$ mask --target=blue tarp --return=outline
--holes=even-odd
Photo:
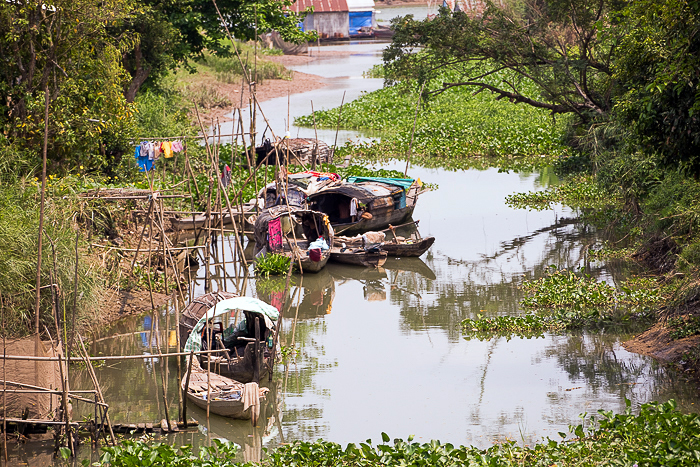
[[[357,12],[349,12],[349,34],[352,38],[352,36],[357,35],[361,33],[360,28],[364,27],[368,28],[372,28],[372,11],[359,11]]]

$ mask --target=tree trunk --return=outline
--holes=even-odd
[[[133,73],[131,82],[125,93],[125,98],[130,104],[134,101],[136,94],[141,86],[145,81],[147,79],[151,68],[143,66],[142,54],[141,51],[140,44],[137,44],[134,51],[135,59],[135,69]]]

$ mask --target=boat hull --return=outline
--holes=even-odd
[[[382,245],[382,249],[386,251],[390,257],[418,257],[425,253],[433,244],[435,241],[435,237],[426,237],[418,241],[411,243],[394,243],[390,241],[384,242]]]
[[[349,249],[345,251],[341,252],[339,248],[331,248],[331,261],[339,263],[353,265],[369,267],[380,267],[387,261],[387,253],[384,251],[375,252],[353,251]]]
[[[250,406],[245,410],[243,402],[237,401],[218,401],[214,400],[210,402],[209,407],[210,412],[222,416],[235,419],[241,419],[248,420],[252,418],[254,407],[260,407],[258,406]],[[207,410],[207,403],[206,399],[197,397],[194,395],[188,392],[187,396],[190,401],[203,410]]]
[[[391,224],[399,224],[403,223],[410,218],[414,210],[415,206],[406,206],[408,207],[394,210],[385,215],[375,215],[370,219],[363,218],[356,222],[350,223],[331,223],[336,235],[351,235],[380,230],[386,228]]]

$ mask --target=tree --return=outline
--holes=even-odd
[[[657,153],[663,166],[674,168],[697,177],[700,175],[700,2],[679,0],[644,0],[631,3],[623,16],[626,26],[626,33],[618,51],[613,69],[615,77],[624,91],[616,106],[616,115],[623,124],[630,127],[639,142],[638,147],[646,153]]]
[[[205,50],[226,55],[232,53],[213,0],[145,0],[134,14],[111,30],[115,37],[130,37],[136,40],[132,49],[124,55],[124,65],[131,75],[131,80],[125,92],[128,101],[132,102],[141,86],[148,80],[155,81],[170,70],[180,65],[189,66],[189,61],[198,56]],[[231,33],[239,40],[255,39],[256,29],[260,33],[275,29],[288,41],[299,42],[307,39],[310,35],[302,32],[297,25],[302,19],[287,8],[294,2],[287,0],[218,0],[217,4]]]
[[[2,109],[0,124],[5,137],[0,147],[5,168],[30,170],[38,161],[44,129],[44,113],[45,91],[49,92],[50,108],[50,139],[49,156],[54,165],[100,165],[103,161],[87,156],[98,153],[103,132],[127,125],[133,110],[125,101],[122,93],[126,76],[121,65],[122,52],[129,47],[129,40],[113,41],[106,31],[106,26],[124,19],[133,8],[130,0],[60,0],[51,3],[13,0],[0,3],[0,105]]]
[[[616,87],[612,70],[612,58],[621,39],[609,14],[622,10],[626,2],[614,0],[526,0],[517,8],[502,8],[489,2],[481,17],[442,9],[436,18],[416,22],[411,16],[394,20],[395,37],[383,54],[390,82],[413,78],[427,83],[448,70],[455,80],[430,88],[427,94],[439,93],[456,86],[469,86],[478,91],[485,90],[512,101],[550,110],[553,114],[574,113],[583,122],[589,122],[611,112]],[[534,82],[540,90],[539,95],[532,95],[523,90],[524,79]]]

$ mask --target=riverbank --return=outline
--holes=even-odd
[[[248,87],[243,81],[243,76],[235,84],[219,80],[214,72],[208,71],[201,71],[193,75],[182,76],[179,81],[184,88],[197,88],[214,97],[208,102],[209,106],[203,106],[200,110],[203,121],[208,122],[215,120],[222,122],[230,121],[232,112],[242,106],[246,108],[249,104],[251,95]],[[272,99],[320,89],[327,85],[323,77],[296,71],[291,71],[291,79],[263,79],[256,87],[255,92],[258,102],[262,102]],[[265,55],[262,59],[277,63],[285,67],[303,65],[310,63],[321,58],[335,57],[352,52],[324,51],[322,47],[310,46],[306,54],[296,55]]]

